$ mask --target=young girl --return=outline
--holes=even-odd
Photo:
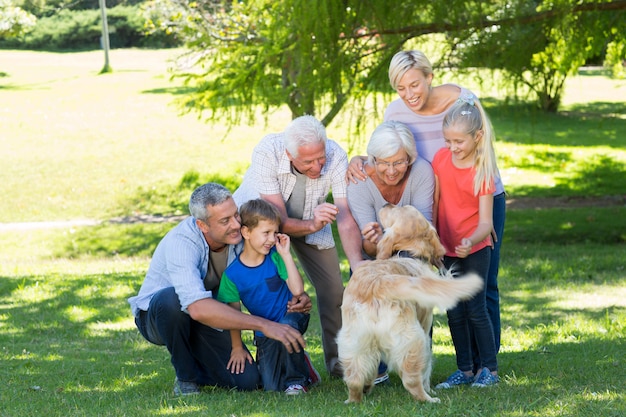
[[[445,249],[444,266],[461,275],[467,272],[474,272],[486,279],[489,268],[492,244],[494,187],[497,171],[493,146],[493,129],[481,105],[472,94],[463,94],[450,109],[443,120],[443,131],[446,147],[438,151],[432,162],[435,178],[434,221]],[[498,383],[496,352],[492,325],[487,311],[486,287],[473,298],[461,303],[447,312],[450,331],[455,348],[458,369],[444,382],[437,385],[438,389],[470,384],[475,387],[485,387]],[[473,358],[471,333],[475,338],[480,363],[477,373],[472,372]]]

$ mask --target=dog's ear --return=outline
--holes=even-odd
[[[446,251],[441,242],[436,231],[433,227],[430,227],[427,237],[431,248],[432,248],[431,259],[431,263],[435,265],[439,263],[441,259],[445,254]]]
[[[389,259],[393,252],[394,238],[394,234],[393,229],[389,228],[385,230],[383,236],[377,244],[377,254],[376,259]]]

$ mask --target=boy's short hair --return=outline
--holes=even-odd
[[[275,223],[280,226],[281,222],[281,217],[277,208],[269,202],[259,198],[257,199],[249,200],[240,207],[239,212],[241,220],[241,225],[252,229],[256,227],[260,221],[265,220]]]

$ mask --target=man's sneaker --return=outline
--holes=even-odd
[[[342,379],[343,377],[343,370],[341,365],[338,360],[339,359],[333,359],[335,360],[331,361],[330,375],[333,377]]]
[[[480,373],[476,377],[474,383],[473,382],[472,387],[482,388],[494,385],[499,382],[499,378],[497,375],[493,375],[488,368],[483,368]]]
[[[374,380],[374,385],[377,385],[382,384],[389,381],[389,376],[388,372],[385,372],[381,374]]]
[[[458,386],[471,384],[475,378],[466,376],[464,372],[458,370],[448,377],[446,381],[443,382],[436,385],[435,389],[449,389]]]
[[[194,382],[181,381],[176,378],[174,385],[174,394],[177,396],[182,396],[195,395],[200,393],[200,389],[198,385]]]
[[[304,353],[305,363],[308,369],[309,373],[309,386],[313,386],[319,384],[321,381],[321,377],[319,373],[314,367],[311,361],[309,354],[305,351]]]
[[[290,386],[285,390],[285,394],[288,395],[299,395],[307,393],[307,389],[303,386],[298,384],[294,384]]]

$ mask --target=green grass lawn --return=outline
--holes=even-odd
[[[415,404],[394,374],[389,385],[377,387],[362,405],[344,405],[348,393],[342,381],[330,378],[323,371],[319,321],[315,311],[306,337],[312,358],[322,375],[322,384],[302,398],[285,398],[283,394],[261,392],[243,393],[213,388],[194,398],[177,398],[171,393],[174,375],[166,349],[148,344],[135,329],[126,298],[137,293],[155,245],[174,223],[126,224],[104,222],[98,226],[39,229],[0,229],[0,417],[45,416],[220,416],[253,417],[288,416],[581,416],[626,416],[626,220],[625,206],[509,210],[503,243],[500,279],[504,346],[499,356],[501,384],[489,390],[461,389],[436,393],[442,404]],[[204,124],[193,115],[179,116],[171,103],[184,89],[168,80],[166,60],[176,51],[114,50],[111,55],[112,74],[98,75],[103,63],[102,52],[57,54],[0,50],[0,178],[4,197],[0,201],[0,223],[109,218],[137,214],[183,214],[191,190],[198,184],[213,179],[235,188],[253,147],[263,134],[281,130],[289,120],[289,112],[280,111],[252,126],[239,126],[224,140],[225,128]],[[505,183],[512,197],[624,196],[626,164],[626,83],[595,75],[580,75],[569,80],[562,114],[543,115],[522,104],[506,104],[493,98],[484,99],[499,137],[498,154]],[[455,369],[454,352],[444,313],[438,312],[435,319],[433,384],[439,382]],[[330,127],[329,134],[343,144],[350,142],[345,129]],[[347,280],[347,263],[341,265]]]

